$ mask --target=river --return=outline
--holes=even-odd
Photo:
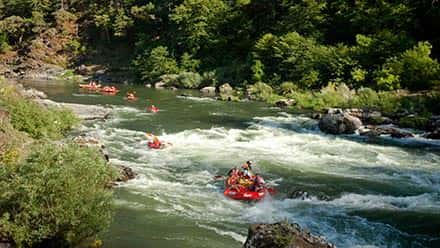
[[[325,135],[318,130],[316,121],[303,116],[291,113],[256,102],[243,102],[237,103],[217,101],[207,98],[199,98],[197,92],[164,91],[132,86],[121,86],[122,92],[116,96],[107,96],[79,91],[74,83],[47,82],[43,84],[33,82],[32,86],[46,92],[51,99],[58,101],[112,106],[113,111],[109,121],[86,123],[79,129],[100,137],[108,148],[111,163],[129,166],[139,174],[137,178],[116,188],[115,195],[116,212],[113,223],[101,237],[105,247],[121,248],[190,247],[240,247],[246,238],[249,223],[272,222],[285,220],[298,223],[316,234],[324,236],[339,247],[440,247],[440,144],[416,139],[402,141],[391,139],[364,140],[355,136],[341,136]],[[278,194],[259,203],[244,203],[225,198],[222,193],[223,182],[213,180],[213,176],[226,173],[228,169],[251,159],[256,163],[255,170],[278,189]],[[152,132],[173,145],[165,150],[151,150],[147,148],[145,132]],[[123,99],[124,92],[135,89],[140,99],[135,102],[128,102]],[[289,199],[289,193],[296,190],[308,191],[311,196],[300,199]],[[156,114],[146,113],[146,107],[152,102],[162,110]],[[320,199],[319,195],[326,195],[328,200]],[[195,97],[180,96],[184,92]]]

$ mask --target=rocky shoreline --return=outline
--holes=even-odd
[[[254,224],[249,227],[247,239],[242,248],[335,248],[336,246],[326,241],[323,237],[319,237],[310,233],[311,232],[304,229],[301,229],[298,224],[290,224],[286,222],[277,222],[279,223],[267,224]]]
[[[362,136],[372,137],[387,136],[394,138],[409,138],[416,137],[413,129],[405,129],[399,126],[401,122],[402,118],[415,118],[415,115],[408,115],[401,117],[388,117],[377,111],[364,110],[360,109],[336,109],[330,108],[325,115],[317,114],[311,115],[312,118],[320,120],[318,125],[321,131],[330,134],[353,134],[357,133]],[[440,139],[440,116],[436,116],[434,115],[427,119],[427,124],[418,131],[421,132],[421,137],[429,139]]]
[[[107,107],[92,105],[57,102],[47,99],[47,95],[43,92],[32,88],[25,88],[22,84],[14,83],[20,91],[22,95],[44,107],[65,108],[71,110],[81,121],[105,121],[110,116],[112,109]],[[109,163],[109,156],[106,150],[105,146],[99,138],[85,133],[82,133],[72,138],[72,142],[80,146],[96,148],[102,155],[105,160]],[[137,174],[131,168],[121,165],[111,165],[118,171],[118,175],[113,185],[116,185],[117,182],[125,182],[135,178]]]

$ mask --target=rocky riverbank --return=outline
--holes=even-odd
[[[25,88],[24,86],[13,81],[8,82],[15,85],[20,94],[46,108],[52,108],[67,109],[73,112],[77,118],[83,121],[105,121],[110,116],[112,109],[108,107],[93,105],[78,104],[57,102],[47,99],[47,95],[43,92],[32,88]],[[108,163],[110,157],[106,151],[105,146],[99,138],[99,137],[90,136],[89,134],[82,133],[77,136],[72,138],[72,142],[84,147],[91,147],[97,149]],[[113,165],[119,173],[116,179],[116,182],[124,182],[135,178],[136,174],[131,168],[120,165]]]
[[[336,246],[328,242],[323,238],[312,234],[308,231],[300,228],[298,224],[290,224],[286,222],[278,222],[280,223],[268,224],[254,224],[249,227],[247,239],[242,248],[335,248]]]
[[[405,115],[401,116],[397,115],[391,116],[384,116],[381,112],[358,109],[329,109],[325,115],[315,114],[311,115],[314,119],[319,119],[319,127],[321,131],[331,134],[352,134],[357,133],[362,136],[375,137],[385,135],[395,138],[408,138],[416,136],[414,130],[421,134],[420,136],[429,139],[439,139],[440,127],[440,116],[433,115],[429,118],[424,119],[420,126],[408,125],[402,127],[402,123],[415,123],[419,119],[414,115]],[[410,126],[413,128],[404,128]]]

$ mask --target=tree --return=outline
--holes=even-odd
[[[107,183],[111,181],[113,173],[98,152],[88,148],[81,148],[75,145],[68,145],[62,146],[46,144],[34,147],[33,152],[24,162],[18,166],[0,165],[0,172],[0,230],[0,234],[10,237],[20,247],[31,247],[39,244],[43,247],[60,247],[73,246],[86,238],[90,237],[103,230],[110,223],[112,211],[112,203],[111,191],[105,188]],[[53,246],[48,244],[58,244]]]
[[[215,36],[214,34],[218,25],[223,21],[223,17],[228,8],[225,2],[221,0],[184,0],[183,3],[175,7],[170,15],[171,20],[178,25],[178,31],[180,31],[180,36],[178,38],[183,46],[192,52],[196,52],[206,43],[214,42]]]
[[[385,70],[389,70],[389,72],[400,77],[401,86],[406,88],[415,90],[428,89],[440,80],[440,65],[437,60],[430,57],[432,47],[429,42],[419,42],[418,44],[404,52],[400,56],[394,57],[389,59],[384,66]]]
[[[168,74],[175,74],[179,72],[178,66],[176,60],[172,57],[170,55],[167,47],[162,46],[158,46],[150,51],[145,52],[144,55],[138,57],[135,63],[142,77],[141,78],[149,82],[153,82],[158,81],[161,75]]]

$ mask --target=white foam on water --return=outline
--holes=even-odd
[[[201,97],[185,96],[177,96],[177,98],[185,99],[199,102],[211,102],[216,101],[216,99],[207,97]]]
[[[201,224],[197,224],[197,226],[213,231],[218,234],[224,236],[229,236],[235,240],[241,243],[244,243],[246,239],[246,237],[237,233],[229,231],[224,231],[219,229],[215,227],[210,226]]]
[[[251,126],[246,129],[228,129],[220,127],[205,129],[194,129],[172,134],[163,134],[160,139],[172,143],[172,147],[162,150],[152,150],[147,147],[145,133],[137,131],[111,127],[111,124],[99,123],[85,129],[103,139],[109,150],[112,163],[131,167],[139,174],[137,178],[120,186],[143,198],[155,201],[154,210],[161,213],[180,216],[199,222],[202,227],[241,242],[245,237],[228,227],[220,228],[212,223],[226,223],[245,226],[249,223],[260,222],[273,222],[287,220],[299,223],[337,243],[341,247],[394,246],[399,231],[385,224],[373,222],[348,214],[353,211],[375,209],[401,211],[440,212],[439,188],[440,182],[440,155],[433,153],[411,153],[399,147],[383,146],[368,144],[329,135],[322,135],[316,128],[316,121],[303,117],[297,117],[284,113],[279,116],[255,118]],[[380,183],[384,182],[399,183],[415,188],[424,186],[432,192],[411,196],[389,196],[383,195],[346,193],[330,201],[323,201],[313,198],[303,200],[295,199],[266,199],[256,204],[251,204],[230,200],[222,195],[223,183],[214,181],[213,177],[233,166],[237,166],[249,159],[256,161],[256,170],[264,174],[275,169],[286,171],[294,170],[355,179],[362,179]],[[116,108],[116,110],[137,115],[139,110],[130,108]],[[266,178],[275,185],[283,182],[284,177]],[[381,235],[377,235],[377,230],[381,230]]]

